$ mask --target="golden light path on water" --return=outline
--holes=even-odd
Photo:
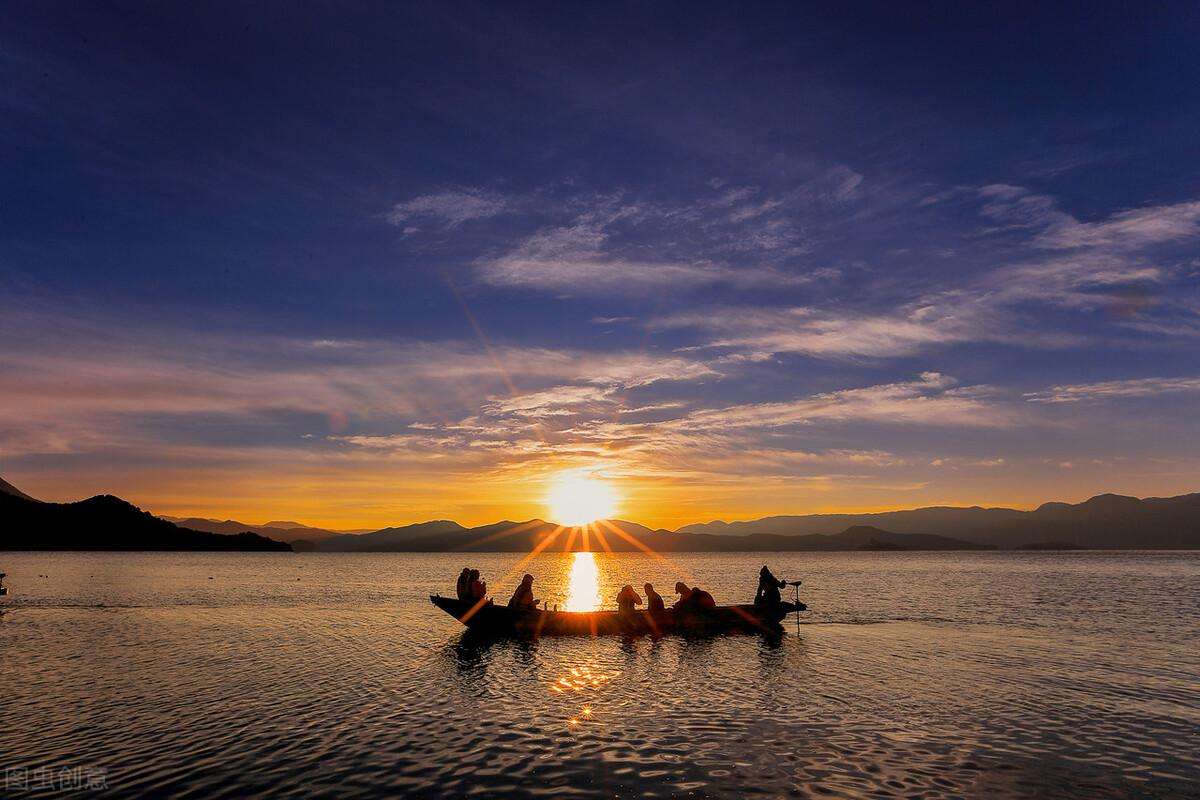
[[[602,605],[600,593],[600,580],[594,552],[575,552],[573,556],[568,582],[568,595],[564,607],[565,611],[592,611],[600,609]]]
[[[586,551],[573,553],[568,582],[565,611],[593,611],[601,608],[600,579],[595,553]],[[594,693],[620,675],[620,670],[606,669],[594,664],[577,662],[568,666],[550,687],[553,693],[570,693],[575,692]],[[574,715],[567,719],[568,727],[573,728],[591,720],[596,711],[592,702],[585,702]]]

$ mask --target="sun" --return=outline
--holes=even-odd
[[[546,500],[552,519],[560,525],[577,526],[612,517],[616,512],[618,501],[617,493],[608,482],[590,473],[574,471],[559,475],[552,484]]]

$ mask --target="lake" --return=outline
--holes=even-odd
[[[514,554],[262,554],[0,553],[11,595],[1,601],[0,765],[5,798],[57,795],[215,797],[458,797],[1196,797],[1200,775],[1200,553],[989,553],[859,553],[542,555],[522,566]],[[536,595],[575,609],[611,604],[621,584],[653,581],[667,600],[677,578],[700,584],[723,603],[750,601],[763,562],[782,577],[802,579],[810,613],[782,637],[630,638],[480,642],[428,602],[429,593],[453,594],[455,577],[464,564],[479,568],[503,602],[523,570],[537,575]]]

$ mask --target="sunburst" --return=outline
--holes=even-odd
[[[615,516],[620,498],[612,484],[593,473],[573,471],[560,474],[553,482],[546,498],[546,503],[553,521],[565,526],[579,526]]]

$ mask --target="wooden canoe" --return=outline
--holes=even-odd
[[[479,605],[434,594],[430,599],[433,604],[472,630],[500,635],[543,636],[621,635],[661,635],[671,633],[777,632],[787,614],[805,610],[805,605],[784,602],[774,607],[750,605],[719,606],[711,610],[680,612],[669,609],[661,614],[652,615],[644,610],[627,615],[611,610],[588,612],[551,611],[541,610],[517,611],[489,602]]]

